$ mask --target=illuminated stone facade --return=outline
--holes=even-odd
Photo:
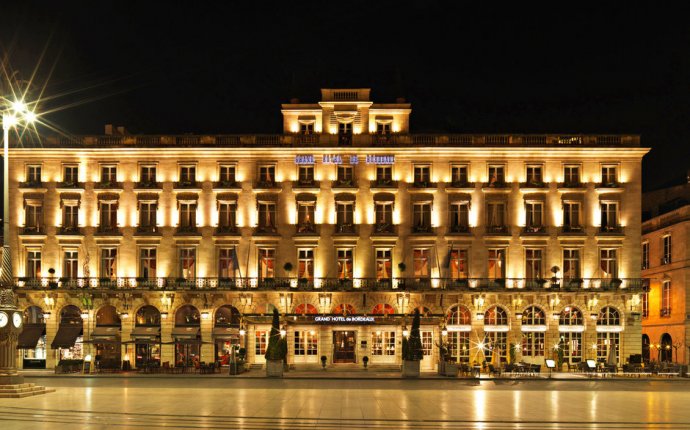
[[[287,332],[291,365],[317,365],[324,354],[330,364],[360,363],[365,355],[372,366],[400,365],[403,330],[414,307],[423,310],[422,337],[427,353],[422,370],[435,370],[439,340],[448,341],[454,360],[472,362],[510,357],[509,345],[514,344],[515,359],[540,364],[562,347],[566,363],[606,356],[612,338],[622,362],[641,350],[640,299],[640,163],[645,152],[636,136],[540,135],[421,135],[409,133],[409,103],[382,104],[371,102],[368,89],[340,90],[324,89],[319,104],[283,104],[284,131],[281,135],[150,136],[114,134],[45,141],[42,148],[12,148],[10,189],[13,261],[22,308],[34,306],[35,324],[46,314],[46,339],[49,346],[59,330],[62,310],[70,304],[63,325],[83,312],[83,337],[96,343],[83,346],[90,353],[143,364],[146,355],[170,364],[200,354],[200,361],[214,361],[225,340],[246,347],[249,363],[263,363],[261,353],[273,306],[280,310]],[[315,322],[315,315],[375,316],[373,323]],[[48,349],[47,366],[55,365],[56,353]],[[106,325],[117,326],[108,336]]]
[[[689,237],[690,215],[690,207],[687,203],[690,192],[690,183],[676,186],[643,194],[643,212],[647,218],[642,225],[642,273],[645,278],[649,278],[649,292],[642,297],[643,355],[651,361],[687,363],[688,346],[687,341],[690,328],[687,317],[687,280],[688,270],[686,264],[689,252],[687,245]]]

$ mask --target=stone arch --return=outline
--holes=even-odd
[[[374,315],[391,315],[395,313],[395,310],[392,305],[391,305],[387,303],[377,303],[372,309],[371,314]]]
[[[187,303],[180,306],[176,309],[175,314],[175,326],[199,326],[201,322],[201,315],[197,307],[191,304]]]
[[[644,363],[648,363],[650,360],[650,339],[648,335],[643,333],[642,338],[642,359]]]
[[[564,307],[559,316],[559,326],[579,326],[584,325],[584,317],[582,311],[577,307],[572,305]]]
[[[161,314],[160,310],[156,307],[149,304],[145,304],[137,309],[135,313],[135,326],[161,326]]]
[[[71,324],[83,326],[83,320],[81,316],[81,312],[80,308],[72,304],[68,304],[61,308],[59,316],[60,318],[60,324]]]
[[[472,318],[470,309],[466,306],[461,304],[454,304],[447,310],[446,315],[446,324],[451,325],[471,325]]]
[[[542,308],[537,305],[530,305],[524,309],[522,313],[521,323],[524,325],[546,325],[547,318],[546,317],[546,313],[543,308]]]
[[[599,312],[597,318],[596,324],[604,326],[618,326],[622,325],[622,321],[621,314],[615,307],[611,306],[604,306]]]
[[[499,305],[493,305],[486,310],[484,314],[484,325],[508,325],[509,321],[508,313],[505,308]]]
[[[226,304],[217,308],[214,313],[214,326],[235,326],[239,327],[242,315],[238,309],[234,306]]]
[[[96,326],[116,326],[121,327],[121,321],[116,309],[113,305],[106,304],[106,305],[100,307],[95,314],[96,322]]]
[[[45,321],[42,308],[38,306],[34,305],[30,305],[24,310],[23,315],[23,320],[24,324],[44,324]]]
[[[356,308],[352,305],[348,303],[341,303],[333,308],[333,314],[342,315],[348,315],[355,314],[356,312]]]
[[[660,339],[660,361],[669,363],[673,361],[673,347],[672,338],[669,333],[663,333]]]
[[[310,303],[303,303],[296,305],[293,310],[293,313],[299,315],[305,315],[318,314],[318,308],[314,305]]]

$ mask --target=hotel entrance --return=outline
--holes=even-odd
[[[333,331],[333,344],[334,350],[333,359],[333,363],[355,363],[356,331],[352,330],[348,331]]]

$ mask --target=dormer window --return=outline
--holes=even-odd
[[[385,135],[390,134],[392,130],[391,127],[391,123],[387,122],[385,123],[381,122],[377,122],[376,127],[376,133],[380,135]]]
[[[314,132],[314,124],[313,122],[311,123],[301,123],[300,126],[300,134],[307,135],[313,134]]]

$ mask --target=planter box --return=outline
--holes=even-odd
[[[266,360],[266,376],[271,377],[283,377],[283,360]]]
[[[420,361],[403,360],[402,375],[403,377],[414,378],[419,377],[420,373]]]

